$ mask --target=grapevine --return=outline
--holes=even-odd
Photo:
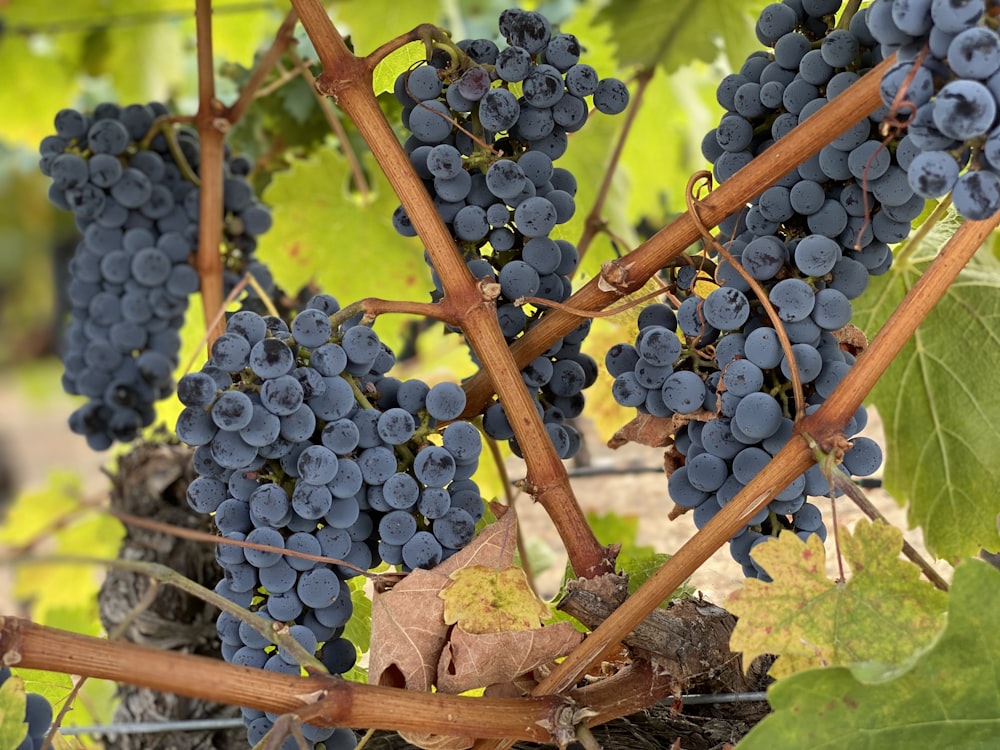
[[[683,190],[684,213],[633,249],[602,220],[637,113],[655,91],[656,60],[620,80],[589,64],[593,41],[569,33],[541,12],[509,8],[479,38],[461,39],[425,23],[362,56],[318,1],[297,0],[232,107],[216,100],[210,0],[197,0],[198,111],[188,118],[159,103],[62,108],[38,150],[52,205],[71,213],[80,238],[70,266],[62,386],[83,400],[68,425],[98,452],[148,436],[160,410],[177,402],[169,439],[189,447],[195,478],[181,490],[192,513],[210,517],[216,536],[176,530],[177,536],[213,545],[221,577],[212,592],[153,564],[124,560],[105,562],[191,593],[222,610],[214,624],[223,660],[186,657],[67,633],[12,617],[0,618],[0,648],[5,664],[117,680],[240,707],[249,747],[352,748],[359,728],[396,730],[421,747],[508,748],[517,740],[596,746],[590,728],[698,687],[761,690],[767,665],[728,650],[733,617],[700,599],[658,608],[725,543],[748,591],[785,591],[793,574],[771,562],[794,548],[803,566],[828,537],[822,510],[832,508],[838,591],[862,573],[842,551],[836,508],[859,494],[852,480],[879,472],[884,449],[865,434],[868,396],[934,308],[951,295],[1000,217],[1000,47],[995,2],[784,0],[763,6],[753,30],[761,47],[719,80],[714,99],[724,112],[699,145],[709,171],[695,172]],[[298,76],[316,90],[344,158],[358,207],[378,204],[381,175],[395,193],[383,218],[430,269],[429,300],[335,297],[337,288],[281,291],[256,253],[273,220],[258,191],[300,155],[235,150],[226,139],[250,146],[271,126],[264,117],[231,136],[241,118],[255,118],[260,98]],[[664,449],[664,514],[692,516],[694,534],[629,595],[614,539],[600,541],[572,489],[564,461],[585,453],[579,420],[602,398],[637,412],[612,442],[637,441]],[[567,552],[566,608],[590,630],[533,658],[537,643],[570,626],[550,622],[515,563],[517,514],[489,500],[481,478],[507,448],[527,466],[522,488],[549,514]],[[587,129],[626,113],[578,247],[566,238],[587,178],[568,169]],[[476,373],[463,381],[415,374],[408,353],[441,329],[467,351]],[[877,333],[854,327],[872,291],[918,257],[926,269]],[[179,357],[186,310],[196,292],[205,306],[202,355],[186,367]],[[53,723],[51,705],[28,692],[21,747],[38,747]],[[468,647],[483,696],[450,695],[443,672],[454,670]],[[520,624],[477,631],[463,590]],[[388,319],[425,320],[402,355],[386,344]],[[617,254],[589,281],[579,272],[605,229]],[[371,685],[351,681],[369,667],[355,624],[372,607]],[[606,351],[594,352],[596,320],[610,315],[621,334]],[[903,548],[939,590],[949,585],[907,545]],[[4,666],[4,701],[25,692]],[[289,49],[299,22],[312,48]],[[172,534],[168,527],[122,514],[120,520]],[[274,265],[300,262],[297,246]],[[766,719],[746,745],[769,736]],[[931,261],[928,235],[944,246]],[[529,663],[507,674],[498,663]]]

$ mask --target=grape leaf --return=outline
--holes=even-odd
[[[392,299],[429,300],[430,273],[423,259],[420,241],[400,237],[392,227],[391,216],[399,202],[387,181],[372,163],[365,170],[371,185],[368,202],[348,189],[351,173],[347,159],[332,148],[323,148],[306,159],[295,159],[287,171],[276,174],[264,194],[264,200],[273,206],[274,226],[260,240],[257,257],[270,267],[277,283],[287,291],[298,290],[311,281],[345,305],[369,296]],[[389,347],[397,349],[402,341],[397,330],[380,328],[380,336]],[[370,271],[376,261],[378,267],[392,271],[377,274]],[[394,325],[403,325],[398,317]]]
[[[460,626],[453,630],[443,651],[438,667],[438,689],[444,692],[457,693],[479,687],[509,683],[519,676],[568,653],[583,640],[583,634],[566,621],[547,626],[514,631],[479,633],[469,633]]]
[[[668,73],[688,64],[693,60],[714,61],[722,49],[736,68],[748,54],[759,46],[754,35],[754,22],[758,10],[767,3],[760,0],[677,0],[669,3],[658,0],[612,0],[598,15],[598,20],[607,22],[614,31],[611,41],[616,47],[619,61],[622,66],[635,65],[645,68],[660,66]]]
[[[444,600],[437,595],[450,581],[449,575],[466,566],[475,565],[511,566],[517,537],[513,512],[507,512],[495,523],[487,527],[465,548],[431,570],[416,569],[389,591],[374,593],[372,605],[371,647],[369,678],[370,684],[397,684],[411,689],[430,690],[436,679],[437,664],[446,641],[449,627],[444,620]]]
[[[534,595],[522,569],[515,567],[498,568],[479,565],[470,565],[451,573],[450,581],[439,594],[444,601],[444,619],[447,624],[458,624],[461,629],[471,634],[499,633],[540,627],[542,618],[548,616],[548,607]]]
[[[877,407],[885,427],[887,453],[883,485],[901,503],[909,503],[908,522],[922,527],[927,546],[936,556],[952,559],[976,554],[980,547],[996,552],[1000,547],[996,521],[1000,507],[1000,406],[994,376],[1000,365],[1000,263],[987,252],[979,252],[905,346],[872,392],[869,401]],[[926,256],[902,259],[887,275],[874,278],[866,294],[855,302],[855,324],[871,337],[894,311],[932,259]]]
[[[97,514],[82,505],[82,488],[79,476],[66,471],[53,471],[44,488],[24,492],[15,501],[4,524],[0,528],[0,543],[29,547],[43,542],[55,553],[76,554],[83,550],[96,557],[114,558],[124,531],[118,520]],[[30,601],[33,620],[43,624],[62,625],[58,618],[76,609],[94,614],[94,629],[98,628],[96,616],[96,596],[104,573],[93,567],[62,564],[34,564],[20,567],[15,572],[14,596],[21,601]]]
[[[0,686],[0,747],[17,748],[27,735],[28,726],[25,721],[26,697],[23,680],[13,675]]]
[[[411,42],[395,50],[380,61],[373,71],[373,87],[376,96],[386,92],[390,92],[394,90],[395,81],[399,74],[416,63],[426,61],[426,46],[421,42]]]
[[[1000,609],[1000,572],[980,560],[966,560],[956,568],[949,596],[947,625],[931,646],[902,668],[880,668],[876,665],[809,670],[775,682],[767,694],[774,711],[739,742],[738,750],[767,750],[790,747],[818,749],[849,747],[853,750],[880,750],[915,747],[971,750],[996,748],[1000,731],[1000,640],[996,636],[996,614]],[[894,635],[902,632],[886,627]]]
[[[843,559],[853,572],[847,582],[836,583],[826,578],[824,549],[821,540],[813,534],[805,544],[793,534],[785,534],[756,547],[751,554],[772,576],[773,584],[751,579],[727,599],[726,605],[739,619],[731,638],[731,649],[743,652],[746,665],[758,654],[771,653],[779,655],[770,672],[778,679],[817,666],[836,666],[871,660],[898,666],[933,639],[940,629],[948,596],[919,578],[920,570],[913,564],[898,557],[902,547],[902,533],[890,525],[859,522],[852,533],[844,527],[839,530]]]

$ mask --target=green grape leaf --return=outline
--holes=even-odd
[[[5,524],[0,527],[0,543],[29,547],[45,542],[47,549],[59,554],[79,554],[81,549],[94,556],[115,558],[123,530],[120,523],[112,518],[83,507],[81,501],[82,488],[79,476],[69,472],[56,471],[51,474],[46,487],[25,492],[18,496],[9,511]],[[104,573],[94,567],[52,563],[21,566],[16,570],[13,593],[17,599],[30,602],[33,620],[42,624],[53,625],[69,622],[78,625],[80,612],[89,613],[97,627],[96,597]]]
[[[665,3],[660,0],[611,0],[598,15],[598,20],[607,22],[613,31],[610,41],[616,48],[621,66],[635,65],[643,68],[663,67],[669,74],[695,60],[713,62],[723,49],[732,65],[737,68],[747,54],[759,47],[754,32],[756,13],[767,3],[760,0],[680,0]]]
[[[886,438],[885,487],[901,504],[909,502],[908,519],[911,526],[921,525],[927,546],[936,556],[952,559],[976,554],[980,547],[993,551],[1000,549],[997,517],[1000,511],[1000,404],[993,374],[1000,365],[1000,262],[988,252],[980,252],[960,275],[894,361],[869,397],[882,417]],[[855,302],[855,324],[872,337],[929,265],[931,257],[903,258],[888,274],[873,278],[867,293]]]
[[[339,30],[349,36],[356,54],[367,55],[379,46],[400,35],[407,33],[422,23],[437,23],[440,13],[439,2],[416,2],[400,3],[394,0],[347,0],[336,4],[332,7]]]
[[[867,665],[809,670],[775,682],[767,694],[774,711],[738,743],[739,750],[772,750],[776,748],[850,748],[854,750],[891,750],[914,747],[971,750],[996,748],[1000,731],[1000,683],[996,667],[1000,662],[1000,640],[996,636],[996,612],[1000,610],[1000,572],[980,560],[967,560],[957,567],[948,599],[947,625],[932,645],[901,668]],[[889,634],[902,635],[901,631],[886,624]]]
[[[372,602],[364,590],[365,577],[359,576],[348,580],[348,585],[351,592],[352,609],[353,615],[346,624],[343,637],[347,639],[359,649],[362,654],[370,650]]]
[[[28,727],[25,721],[26,695],[23,681],[17,677],[10,677],[0,687],[0,746],[10,748],[17,748],[27,735]]]
[[[380,61],[373,71],[373,87],[376,96],[386,92],[390,92],[394,90],[395,81],[399,74],[416,63],[426,61],[426,48],[422,42],[411,42],[395,50]]]
[[[276,174],[264,194],[264,200],[273,207],[274,225],[261,239],[257,257],[271,268],[276,282],[285,290],[297,290],[313,281],[322,291],[333,294],[343,306],[371,295],[388,299],[429,301],[430,272],[423,260],[421,243],[413,238],[403,238],[392,227],[391,216],[399,202],[387,181],[372,163],[364,165],[370,191],[367,202],[349,188],[351,173],[347,159],[332,148],[325,148],[304,159],[293,160],[289,169]],[[397,349],[402,341],[397,330],[379,328],[380,337],[388,346]],[[384,273],[372,273],[375,267],[390,270]],[[398,326],[403,323],[398,317],[393,323]]]
[[[830,581],[826,575],[824,545],[814,534],[805,543],[793,534],[784,534],[753,549],[752,556],[775,580],[771,583],[750,579],[727,599],[725,606],[739,618],[730,642],[734,651],[743,651],[746,664],[758,654],[769,653],[780,655],[769,672],[778,679],[812,667],[845,665],[869,660],[898,665],[933,639],[940,629],[947,604],[947,595],[919,578],[919,567],[898,557],[902,547],[902,532],[891,526],[860,521],[852,534],[843,526],[839,531],[843,558],[854,574],[845,582]]]

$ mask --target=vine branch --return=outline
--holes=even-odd
[[[534,448],[525,455],[533,495],[543,505],[559,531],[575,571],[586,576],[610,570],[612,553],[597,541],[569,485],[566,470],[552,446],[530,394],[523,386],[520,371],[498,326],[493,299],[485,299],[423,185],[374,98],[372,80],[373,60],[356,57],[349,51],[318,0],[292,0],[323,64],[323,72],[317,80],[317,90],[333,99],[351,117],[396,192],[416,228],[446,292],[441,304],[462,322],[462,330],[492,382],[499,384],[497,391],[519,443]]]
[[[199,106],[196,118],[200,147],[200,163],[199,228],[196,266],[201,282],[201,292],[205,321],[212,321],[223,306],[223,275],[222,260],[219,250],[223,227],[223,184],[224,136],[229,123],[222,108],[215,95],[211,17],[212,13],[211,0],[196,0],[196,20]],[[212,342],[224,331],[224,324],[220,317],[207,330],[209,353]]]
[[[815,154],[824,146],[881,106],[879,83],[883,74],[895,61],[894,54],[864,75],[850,88],[849,95],[836,97],[808,119],[763,152],[699,203],[700,217],[706,226],[715,227],[722,219],[745,206],[748,201]],[[600,277],[592,279],[566,302],[580,310],[600,310],[622,297],[635,291],[701,236],[692,214],[686,212],[626,256],[606,264]],[[567,334],[579,324],[581,317],[567,312],[555,311],[542,317],[536,325],[509,348],[519,367],[525,365],[548,348],[552,342]],[[467,403],[464,418],[479,413],[496,390],[488,372],[479,372],[466,383]]]
[[[670,680],[645,662],[637,662],[611,678],[570,692],[567,697],[515,698],[469,697],[355,683],[327,675],[294,676],[229,664],[221,660],[105,640],[38,625],[19,617],[0,617],[0,650],[5,662],[27,668],[106,679],[208,701],[222,702],[282,714],[293,713],[316,726],[352,726],[475,737],[510,738],[538,742],[552,742],[560,733],[571,732],[580,720],[591,726],[631,713],[670,694]]]

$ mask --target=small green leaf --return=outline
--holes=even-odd
[[[749,3],[744,0],[675,0],[669,3],[658,0],[613,0],[599,13],[598,20],[607,22],[613,30],[611,41],[617,46],[619,62],[624,66],[634,65],[644,68],[663,67],[667,74],[695,60],[711,62],[724,50],[732,65],[737,68],[748,53],[759,46],[754,35],[756,12],[767,3],[757,0]]]
[[[1000,546],[996,517],[1000,511],[1000,404],[996,394],[996,373],[1000,367],[1000,262],[988,252],[979,252],[911,338],[873,390],[870,399],[882,417],[887,443],[884,486],[901,503],[909,503],[908,522],[922,527],[928,548],[939,557],[952,559],[976,554],[981,547],[995,552]],[[855,323],[871,338],[893,312],[933,259],[925,255],[899,261],[888,274],[874,278],[866,294],[855,302]]]
[[[426,61],[426,49],[424,44],[420,42],[411,42],[393,51],[379,62],[373,72],[373,83],[375,95],[393,91],[395,82],[400,73],[409,68],[416,63]]]
[[[750,579],[727,599],[726,605],[739,619],[730,641],[734,651],[742,651],[747,662],[758,654],[769,653],[780,655],[770,672],[777,679],[815,666],[837,666],[872,660],[897,665],[906,661],[913,652],[929,643],[939,631],[946,606],[946,595],[919,577],[920,572],[916,565],[899,558],[903,533],[891,526],[861,521],[852,533],[845,528],[839,530],[843,559],[853,572],[848,581],[837,583],[826,578],[824,546],[814,534],[805,543],[792,534],[784,534],[753,549],[753,557],[775,579],[771,583]]]
[[[1000,735],[1000,683],[996,667],[1000,662],[1000,640],[996,636],[996,614],[1000,609],[1000,572],[985,562],[969,559],[957,567],[950,592],[947,625],[937,640],[903,669],[892,671],[874,669],[868,664],[859,669],[840,667],[808,670],[778,681],[770,688],[768,698],[774,710],[739,743],[738,750],[772,750],[776,748],[850,748],[854,750],[892,750],[917,747],[971,750],[993,750]]]

